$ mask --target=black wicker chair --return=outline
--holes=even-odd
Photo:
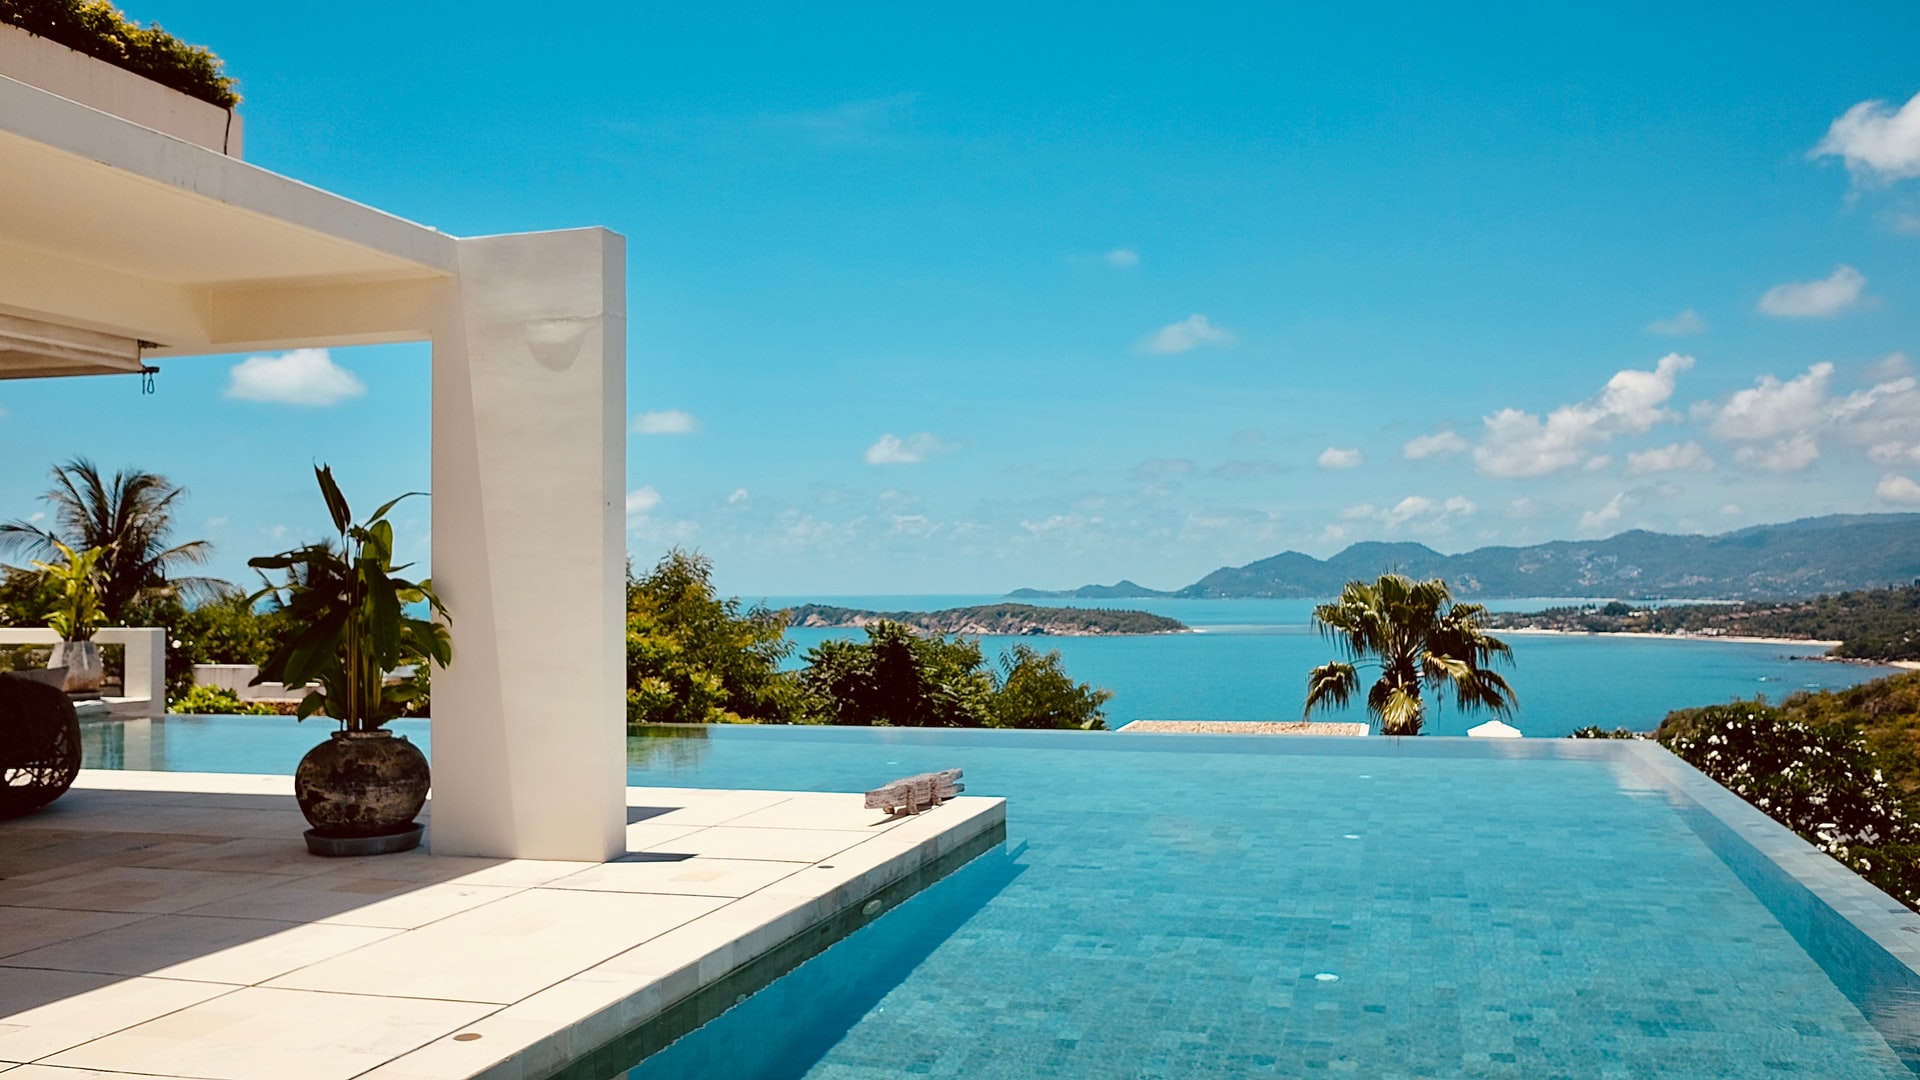
[[[76,711],[65,693],[53,686],[0,674],[0,819],[18,817],[45,806],[67,791],[76,777],[81,763],[81,739]]]

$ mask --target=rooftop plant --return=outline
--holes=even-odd
[[[127,17],[106,0],[0,0],[0,20],[75,50],[120,67],[175,90],[223,108],[231,109],[241,101],[233,79],[224,74],[222,62],[206,48],[181,42],[156,24],[143,26]]]

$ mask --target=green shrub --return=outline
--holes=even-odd
[[[1889,784],[1863,739],[1838,725],[1813,725],[1786,717],[1780,710],[1759,702],[1738,702],[1677,713],[1661,726],[1658,738],[1671,751],[1908,906],[1920,911],[1920,831],[1909,823],[1896,790]]]
[[[1105,728],[1102,706],[1113,697],[1112,691],[1074,682],[1064,671],[1061,653],[1055,649],[1043,654],[1021,642],[1000,656],[1001,677],[992,701],[996,727],[1101,730]]]
[[[711,561],[697,554],[673,550],[643,577],[629,577],[627,589],[627,712],[629,723],[685,723],[794,722],[805,719],[805,702],[794,676],[779,669],[793,645],[784,638],[785,614],[761,607],[743,608],[738,599],[719,599],[711,583]]]
[[[1603,729],[1596,725],[1590,725],[1575,730],[1569,734],[1569,738],[1584,739],[1630,739],[1639,738],[1637,734],[1624,727],[1618,727],[1611,730]]]
[[[233,690],[196,684],[184,693],[169,701],[169,712],[184,715],[273,715],[279,711],[271,703],[242,701]]]
[[[903,624],[886,621],[867,626],[867,641],[829,640],[810,650],[801,679],[822,719],[833,724],[869,726],[988,727],[1104,730],[1103,706],[1112,692],[1076,683],[1065,673],[1058,650],[1042,654],[1022,642],[1000,656],[998,674],[986,666],[978,641],[919,634]]]
[[[0,0],[0,20],[62,45],[117,66],[175,90],[229,110],[240,102],[233,79],[224,74],[222,62],[206,48],[183,43],[154,24],[145,27],[127,18],[107,0]]]

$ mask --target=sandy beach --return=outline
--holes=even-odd
[[[1816,647],[1831,649],[1841,644],[1839,640],[1805,639],[1735,635],[1714,635],[1679,633],[1661,633],[1638,631],[1573,631],[1542,628],[1506,628],[1495,631],[1496,635],[1543,635],[1597,637],[1641,638],[1674,641],[1689,641],[1786,645]],[[1903,666],[1906,662],[1888,662],[1890,666]]]

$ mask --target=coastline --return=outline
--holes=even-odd
[[[1790,645],[1830,649],[1841,645],[1840,640],[1808,639],[1737,635],[1713,635],[1686,633],[1661,633],[1645,631],[1580,631],[1530,627],[1526,628],[1505,628],[1495,632],[1504,635],[1546,635],[1592,637],[1616,637],[1684,641]],[[1901,666],[1910,662],[1874,661],[1891,666]]]

